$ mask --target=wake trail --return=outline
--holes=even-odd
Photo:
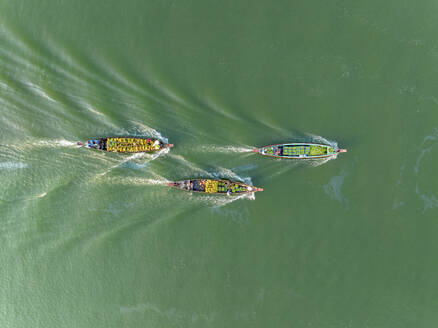
[[[192,193],[183,192],[189,201],[201,203],[208,206],[217,207],[222,207],[238,200],[243,199],[255,200],[255,193],[244,194],[236,196],[213,195],[198,194]]]
[[[242,147],[236,146],[224,146],[208,145],[204,145],[206,146],[200,146],[199,151],[203,152],[207,152],[228,153],[249,153],[253,152],[254,147],[246,146],[240,146]]]
[[[53,148],[74,147],[79,147],[76,142],[71,141],[64,139],[38,139],[40,140],[24,141],[18,144],[14,144],[10,145],[12,146],[19,149],[38,148]]]
[[[169,148],[165,148],[163,149],[162,149],[156,153],[152,154],[146,153],[136,153],[129,156],[124,159],[120,162],[108,168],[104,171],[100,173],[95,176],[95,179],[100,178],[104,176],[113,170],[124,165],[124,164],[133,160],[140,159],[146,159],[146,163],[154,160],[168,153],[169,153]]]
[[[202,169],[195,164],[185,159],[183,156],[179,155],[169,154],[169,157],[178,161],[186,167],[190,169],[191,172],[197,171],[199,173],[204,175],[205,176],[210,176],[210,173]]]
[[[159,176],[161,177],[149,178],[125,177],[115,177],[107,179],[103,182],[108,183],[121,185],[140,186],[167,186],[167,184],[171,181],[169,181],[163,177]]]

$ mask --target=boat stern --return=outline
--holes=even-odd
[[[169,182],[167,185],[171,187],[175,187],[175,188],[187,191],[191,191],[193,189],[193,185],[191,182],[191,180],[181,180],[183,181]]]
[[[100,139],[92,139],[85,142],[78,142],[78,145],[81,146],[88,148],[98,149],[102,149],[102,143]]]
[[[262,155],[272,156],[276,157],[281,156],[281,150],[279,146],[280,145],[270,145],[268,146],[267,146],[255,149],[253,151]]]

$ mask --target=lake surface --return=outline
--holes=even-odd
[[[163,0],[95,1],[1,0],[0,9],[0,326],[4,328],[215,327],[310,327],[327,328],[436,327],[438,323],[438,178],[436,171],[438,160],[438,3],[429,1],[255,1]],[[251,152],[253,147],[282,142],[320,140],[349,150],[333,160],[308,163],[268,159]],[[109,135],[156,136],[175,144],[173,149],[158,156],[110,154],[75,147],[76,142]],[[166,182],[194,177],[223,177],[245,181],[264,188],[264,192],[240,199],[194,195],[167,187]]]

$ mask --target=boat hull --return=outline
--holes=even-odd
[[[263,189],[251,186],[242,182],[237,182],[224,179],[190,179],[186,180],[171,182],[167,185],[185,191],[213,195],[238,196],[238,195],[247,194],[259,191],[263,191]]]
[[[83,143],[78,143],[78,145],[88,148],[109,152],[124,153],[153,153],[161,150],[167,148],[173,147],[173,145],[165,143],[158,139],[141,137],[108,137],[106,138],[92,139],[87,141]]]
[[[324,158],[333,157],[342,152],[346,152],[346,149],[339,149],[335,147],[329,145],[313,143],[286,143],[282,144],[277,144],[265,146],[260,148],[254,149],[254,152],[261,154],[261,155],[279,158],[294,159],[320,159]]]

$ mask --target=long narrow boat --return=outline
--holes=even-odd
[[[231,181],[226,179],[190,179],[174,182],[167,183],[169,184],[167,185],[177,188],[181,190],[200,193],[207,194],[215,194],[222,195],[235,196],[261,191],[264,189],[251,186],[242,182]]]
[[[108,137],[106,138],[92,139],[85,142],[78,142],[78,145],[83,147],[95,149],[109,152],[128,153],[155,152],[165,148],[170,148],[174,145],[165,143],[158,139],[149,138],[141,137]]]
[[[325,158],[335,156],[340,153],[347,152],[347,149],[339,149],[335,147],[329,145],[313,143],[286,143],[280,144],[270,145],[252,150],[255,152],[267,156],[282,158],[297,159],[314,159]]]

